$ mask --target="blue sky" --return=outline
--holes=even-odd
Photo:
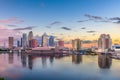
[[[25,32],[27,33],[32,29],[35,35],[41,35],[45,32],[46,32],[50,35],[54,35],[65,40],[70,40],[76,38],[84,39],[88,39],[93,40],[98,38],[100,34],[105,33],[106,33],[110,34],[113,39],[115,40],[120,38],[119,36],[120,32],[120,24],[118,23],[113,23],[117,20],[110,20],[110,18],[120,17],[120,0],[0,0],[0,20],[8,20],[12,18],[12,19],[13,21],[9,21],[5,23],[0,22],[0,28],[5,29],[11,30],[13,29],[18,30],[21,32]],[[20,20],[20,23],[16,23],[15,22],[16,19],[19,22]],[[99,17],[103,19],[97,19],[94,17]],[[18,29],[22,28],[22,30],[20,30]],[[14,21],[13,19],[13,18],[15,19]],[[105,18],[105,22],[104,20]]]

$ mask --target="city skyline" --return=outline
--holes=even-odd
[[[120,39],[119,33],[120,35],[119,28],[119,24],[120,20],[119,16],[120,12],[118,8],[116,8],[116,6],[119,7],[119,0],[113,1],[115,0],[98,0],[100,1],[92,0],[75,0],[77,1],[71,0],[56,0],[58,1],[54,0],[50,1],[51,0],[35,0],[37,1],[31,0],[28,4],[28,0],[21,1],[17,0],[1,0],[0,3],[0,12],[2,12],[0,16],[0,32],[4,34],[0,34],[1,38],[0,37],[0,42],[2,42],[8,38],[10,36],[12,36],[16,38],[14,39],[21,37],[22,35],[22,33],[27,33],[31,30],[33,31],[35,36],[37,35],[41,35],[40,36],[45,32],[50,35],[53,35],[60,39],[62,39],[65,41],[70,41],[70,40],[78,38],[82,40],[97,40],[99,37],[99,35],[104,33],[106,34],[110,34],[111,37],[113,41],[113,43],[119,43],[119,37]]]

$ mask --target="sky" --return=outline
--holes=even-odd
[[[39,35],[41,36],[45,31],[48,35],[52,35],[56,36],[56,38],[62,39],[66,41],[73,40],[71,39],[79,38],[83,40],[96,40],[99,38],[100,34],[110,34],[111,37],[114,43],[119,43],[120,41],[120,15],[120,0],[0,0],[0,42],[2,42],[6,40],[9,36],[13,36],[17,39],[20,37],[22,33],[27,33],[32,30],[34,34],[34,36]]]

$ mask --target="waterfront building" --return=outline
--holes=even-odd
[[[33,32],[31,30],[28,35],[28,47],[29,45],[29,48],[32,43],[30,43],[33,38]]]
[[[48,46],[48,41],[47,37],[48,37],[46,33],[45,32],[42,36],[42,45],[41,46],[43,47]]]
[[[76,40],[72,40],[72,46],[73,50],[75,50],[79,51],[81,49],[82,45],[82,41],[79,39],[74,39]]]
[[[58,44],[60,47],[64,47],[64,41],[60,40],[59,39]]]
[[[49,41],[49,46],[54,47],[54,36],[50,36]]]
[[[42,42],[42,37],[38,35],[36,35],[35,38],[37,41],[38,46],[41,46]]]
[[[28,41],[33,39],[33,32],[31,30],[28,35]]]
[[[9,37],[9,44],[8,44],[10,49],[14,48],[13,47],[14,42],[14,38],[13,37]]]
[[[22,46],[22,42],[23,38],[21,38],[21,48]]]
[[[20,42],[21,41],[17,40],[17,47],[20,47]]]
[[[98,40],[98,49],[102,52],[108,51],[108,49],[111,49],[112,41],[109,34],[101,34]]]
[[[27,34],[25,33],[23,33],[22,43],[22,47],[25,48],[27,47]]]
[[[33,40],[29,40],[29,46],[30,48],[34,48],[38,46],[37,41],[36,39],[31,39]]]

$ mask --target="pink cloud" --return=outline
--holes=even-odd
[[[15,23],[19,24],[17,23],[23,23],[25,21],[21,20],[20,20],[16,17],[12,17],[12,18],[0,20],[0,23],[3,24]]]
[[[0,29],[5,29],[7,27],[3,26],[0,26]]]

